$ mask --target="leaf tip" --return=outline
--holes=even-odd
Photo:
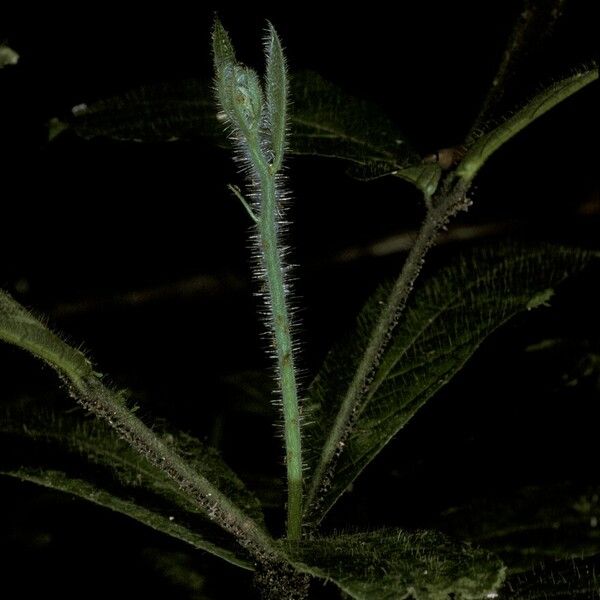
[[[218,77],[221,73],[222,69],[228,65],[235,64],[236,60],[235,56],[235,52],[228,33],[225,29],[219,17],[215,14],[212,32],[213,60]]]

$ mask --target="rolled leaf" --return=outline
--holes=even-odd
[[[273,169],[276,173],[280,169],[286,147],[288,120],[288,82],[286,61],[278,35],[272,24],[268,23],[268,30],[265,40],[266,68],[265,82],[266,104],[266,118],[265,129],[270,135],[273,158]]]

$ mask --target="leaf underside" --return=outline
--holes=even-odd
[[[437,532],[424,532],[409,533],[399,530],[381,530],[366,533],[344,534],[304,541],[287,547],[298,569],[311,575],[331,581],[352,598],[359,600],[398,600],[411,598],[415,600],[435,600],[483,598],[488,594],[493,594],[500,586],[504,577],[504,568],[501,562],[488,552],[473,548],[467,544],[452,542]]]
[[[276,172],[280,169],[287,144],[288,112],[288,82],[286,61],[277,32],[269,22],[265,40],[266,69],[265,78],[266,112],[266,129],[270,132],[271,146],[273,153],[273,162]]]
[[[319,497],[314,521],[318,522],[363,469],[431,397],[450,381],[489,334],[517,313],[545,304],[552,295],[554,287],[567,277],[580,271],[591,260],[591,254],[578,250],[546,245],[534,247],[509,245],[475,251],[460,258],[415,291],[383,355],[356,425],[348,437],[333,475],[331,487]],[[310,389],[307,404],[306,446],[309,472],[314,472],[327,438],[333,430],[334,421],[354,368],[358,363],[382,305],[387,299],[390,286],[382,286],[359,313],[355,330],[331,351]]]

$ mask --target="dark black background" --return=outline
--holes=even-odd
[[[381,105],[422,154],[460,142],[479,109],[521,2],[405,3],[348,9],[315,4],[220,6],[195,5],[54,7],[46,13],[3,15],[0,35],[22,55],[18,67],[0,71],[1,183],[0,284],[78,343],[83,342],[114,382],[131,388],[145,418],[164,417],[178,427],[210,438],[218,415],[225,420],[220,445],[225,458],[251,481],[255,473],[283,474],[278,440],[268,420],[231,407],[240,392],[231,382],[241,370],[267,370],[247,256],[248,218],[224,188],[239,179],[226,153],[203,142],[141,145],[67,138],[47,145],[45,122],[73,107],[147,82],[211,76],[209,36],[214,10],[218,10],[244,62],[261,66],[261,35],[266,17],[275,24],[285,44],[291,71],[312,68],[352,93]],[[326,527],[395,525],[413,528],[426,523],[442,509],[475,496],[505,493],[522,485],[593,480],[597,454],[598,390],[590,380],[568,389],[561,382],[568,363],[548,363],[523,352],[526,345],[547,337],[568,337],[598,345],[596,271],[563,289],[552,308],[518,319],[490,339],[462,373],[423,410],[361,478],[326,523]],[[300,360],[309,381],[332,342],[350,325],[354,314],[379,281],[399,271],[402,253],[341,262],[339,254],[415,228],[423,215],[418,196],[408,184],[386,179],[368,183],[352,181],[338,163],[307,159],[289,160],[289,187],[294,192],[292,243],[303,346]],[[18,590],[7,597],[29,598],[43,590],[67,598],[123,596],[140,592],[177,597],[141,549],[180,551],[182,547],[116,514],[3,478],[0,547],[4,554],[2,588]],[[477,179],[471,211],[457,220],[462,224],[504,223],[516,238],[569,242],[597,248],[599,212],[597,169],[596,86],[558,106],[498,152]],[[506,106],[514,106],[548,82],[597,55],[593,3],[571,2],[551,42],[534,45],[508,92]],[[53,375],[15,350],[0,348],[3,401],[31,395],[43,403],[49,394],[62,410],[72,406],[57,390]],[[248,577],[205,555],[194,558],[200,568],[222,575],[212,585],[214,597],[231,597],[247,586]],[[135,304],[127,300],[127,292],[162,288],[198,276],[207,276],[207,285]],[[454,242],[435,249],[427,269],[433,270],[470,244]],[[280,523],[281,514],[271,511],[272,523]]]

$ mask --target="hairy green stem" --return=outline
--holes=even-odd
[[[285,458],[287,473],[288,492],[287,513],[287,537],[292,540],[301,538],[302,514],[302,459],[299,405],[294,360],[293,347],[287,303],[282,261],[278,245],[277,226],[278,197],[275,177],[269,165],[258,148],[258,141],[249,140],[249,149],[260,180],[260,209],[258,225],[260,249],[264,266],[269,305],[272,315],[280,388],[281,388],[286,454]]]
[[[275,29],[269,24],[265,48],[267,64],[264,89],[256,72],[237,62],[234,49],[227,33],[217,18],[213,31],[213,47],[217,97],[224,119],[231,125],[230,134],[238,149],[238,157],[248,169],[253,190],[258,194],[258,215],[249,207],[242,195],[232,188],[255,222],[258,242],[258,252],[261,264],[260,277],[264,284],[267,307],[270,313],[282,403],[288,488],[287,517],[287,537],[293,541],[301,538],[303,489],[300,415],[289,317],[286,299],[286,284],[281,250],[278,243],[278,236],[281,195],[277,183],[286,145],[288,86],[285,58]]]
[[[265,43],[266,67],[264,88],[256,72],[237,62],[231,39],[217,18],[213,32],[213,49],[215,68],[217,98],[224,118],[231,126],[230,134],[238,149],[238,157],[248,169],[253,190],[258,197],[258,215],[247,203],[241,193],[232,188],[256,224],[259,257],[261,269],[259,275],[264,284],[267,307],[271,318],[271,330],[277,363],[277,371],[282,403],[288,490],[287,515],[287,537],[292,540],[300,539],[302,531],[302,451],[300,432],[300,414],[290,322],[286,300],[285,271],[278,236],[281,195],[277,183],[286,145],[288,84],[285,60],[277,32],[270,23]]]
[[[341,402],[341,406],[321,454],[306,498],[307,520],[312,521],[319,511],[322,492],[328,488],[338,459],[344,448],[346,441],[366,402],[373,394],[372,385],[376,371],[386,346],[406,304],[408,298],[422,267],[425,255],[433,245],[440,230],[457,211],[466,208],[466,185],[459,181],[456,186],[442,194],[437,203],[429,210],[411,250],[383,308],[351,381]]]

